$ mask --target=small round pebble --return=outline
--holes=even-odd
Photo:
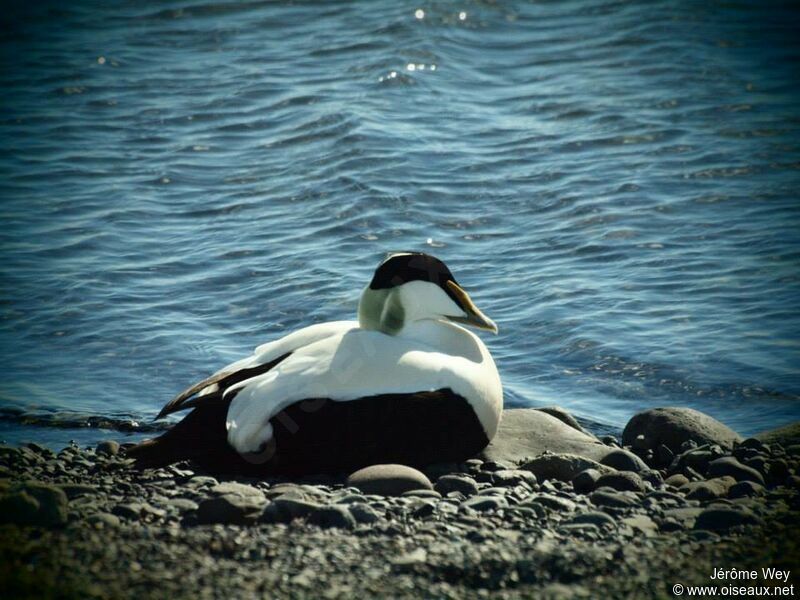
[[[404,465],[392,464],[381,464],[363,468],[351,474],[347,479],[347,485],[358,489],[365,494],[373,494],[385,496],[398,496],[412,490],[433,489],[431,482],[422,472]]]
[[[452,492],[459,492],[465,496],[471,496],[478,492],[478,486],[474,479],[465,475],[452,474],[442,476],[436,481],[435,490],[444,496]]]
[[[634,454],[622,449],[617,449],[607,454],[600,462],[604,465],[620,471],[626,471],[638,473],[649,469],[643,460]]]
[[[582,494],[587,494],[595,489],[597,481],[600,477],[600,472],[595,469],[585,469],[576,475],[572,480],[572,484],[575,492]]]
[[[308,518],[309,522],[324,528],[332,528],[353,529],[356,525],[356,520],[347,507],[340,505],[331,505],[322,507],[312,512]]]
[[[111,456],[115,456],[119,453],[120,445],[117,441],[113,440],[104,440],[97,444],[96,449],[96,453]]]

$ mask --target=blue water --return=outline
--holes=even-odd
[[[502,332],[486,339],[499,364],[509,406],[559,404],[599,427],[620,428],[633,413],[648,407],[679,404],[704,410],[746,435],[800,419],[800,98],[795,11],[767,2],[648,1],[460,2],[80,2],[10,4],[0,28],[0,219],[0,439],[93,442],[110,432],[78,426],[105,418],[136,433],[174,393],[261,343],[309,323],[353,317],[360,291],[386,250],[422,249],[442,258]]]

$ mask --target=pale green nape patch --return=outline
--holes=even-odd
[[[401,331],[405,323],[405,310],[403,306],[397,289],[384,289],[374,290],[368,287],[362,294],[358,309],[359,324],[363,329],[376,330],[391,335],[395,335]]]
[[[405,322],[405,310],[400,299],[399,290],[396,288],[390,291],[385,302],[381,316],[381,331],[391,335],[395,335],[401,331]]]

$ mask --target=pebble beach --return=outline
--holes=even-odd
[[[790,590],[798,573],[800,529],[800,441],[797,425],[745,439],[709,417],[682,409],[656,409],[634,416],[619,438],[607,435],[598,440],[561,409],[505,411],[504,427],[483,455],[458,464],[435,465],[419,470],[399,465],[375,465],[355,473],[302,479],[234,479],[198,472],[187,462],[156,470],[136,471],[125,455],[125,447],[110,439],[87,449],[69,445],[58,453],[34,443],[0,447],[0,593],[5,598],[324,597],[546,598],[609,597],[674,598],[674,585],[731,585]],[[717,569],[757,570],[758,580],[720,582],[710,579]],[[764,567],[789,572],[785,581],[763,579]]]

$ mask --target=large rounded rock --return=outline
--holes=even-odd
[[[586,431],[570,413],[564,409],[558,406],[548,406],[534,409],[539,411],[544,412],[556,418],[579,432],[592,436],[593,435]]]
[[[800,444],[800,421],[775,429],[762,432],[756,435],[755,438],[764,443],[771,444],[778,443],[785,447]]]
[[[421,472],[408,466],[395,464],[383,464],[366,467],[351,474],[347,480],[347,484],[358,489],[365,494],[374,494],[386,496],[399,496],[408,491],[426,489],[430,491],[433,487],[428,477]]]
[[[693,409],[678,407],[648,409],[633,416],[623,431],[623,444],[632,445],[638,436],[643,436],[645,446],[650,449],[656,449],[662,444],[674,452],[678,451],[684,442],[693,441],[699,445],[708,444],[716,444],[729,449],[742,440],[741,436],[723,424],[709,416]]]
[[[613,449],[600,442],[593,436],[576,429],[559,418],[538,409],[506,409],[503,413],[498,432],[481,456],[484,460],[518,464],[548,452],[559,454],[571,454],[585,457],[599,462]]]

